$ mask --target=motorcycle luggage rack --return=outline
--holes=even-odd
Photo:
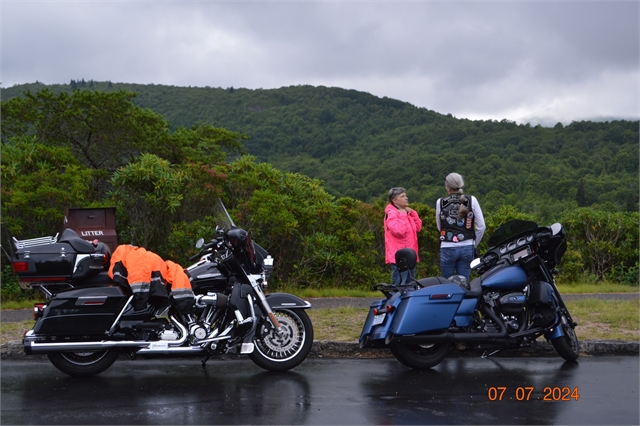
[[[18,240],[14,237],[12,237],[16,249],[22,249],[30,247],[51,244],[56,244],[59,233],[54,236],[49,236],[31,239],[23,240]]]

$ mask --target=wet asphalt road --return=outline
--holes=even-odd
[[[266,373],[246,358],[210,361],[203,370],[198,359],[144,360],[119,360],[107,371],[96,377],[82,379],[67,377],[42,358],[35,360],[6,360],[1,363],[1,403],[0,424],[11,424],[298,424],[302,425],[425,424],[566,424],[639,425],[639,363],[637,357],[580,357],[577,363],[564,363],[560,357],[548,358],[448,358],[432,370],[416,371],[404,367],[394,359],[308,359],[295,370],[285,373]]]

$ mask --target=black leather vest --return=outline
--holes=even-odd
[[[440,241],[451,242],[460,242],[466,240],[475,239],[474,222],[474,213],[472,209],[472,196],[465,194],[452,194],[440,200],[440,224],[441,228],[440,237]],[[460,199],[464,196],[464,200]]]

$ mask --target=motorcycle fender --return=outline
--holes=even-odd
[[[299,298],[293,295],[286,293],[272,293],[265,296],[268,302],[272,309],[287,309],[298,308],[307,309],[311,307],[310,303]]]
[[[549,341],[559,337],[563,337],[565,335],[561,326],[557,326],[552,329],[543,335],[547,341]]]
[[[286,293],[273,293],[265,295],[265,297],[272,310],[285,309],[306,309],[311,308],[311,304],[308,302],[301,299],[296,296]],[[255,303],[254,307],[257,316],[264,316],[265,314],[258,303]]]
[[[384,342],[385,336],[386,338],[386,333],[377,333],[384,335],[379,335],[374,338],[372,335],[374,328],[382,328],[382,325],[374,325],[374,321],[375,317],[374,313],[374,309],[382,310],[388,300],[382,299],[371,304],[369,310],[368,315],[363,326],[359,340],[360,344],[365,346],[361,347],[370,347],[374,340],[376,340]],[[389,325],[391,323],[388,321]]]
[[[375,302],[370,305],[369,312],[364,325],[359,340],[361,348],[370,347],[384,347],[386,338],[389,333],[399,305],[401,301],[400,292],[396,292],[388,299],[382,299]],[[383,322],[379,324],[375,324],[376,315],[374,315],[374,310],[378,311],[386,311]],[[390,312],[388,306],[392,306]]]
[[[440,330],[447,330],[454,321],[454,317],[459,310],[466,292],[457,284],[443,284],[424,288],[410,292],[401,297],[401,301],[393,320],[392,329],[395,335],[411,335]]]

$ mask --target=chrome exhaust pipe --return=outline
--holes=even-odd
[[[156,341],[152,342],[142,341],[111,341],[89,342],[49,343],[41,343],[30,341],[24,341],[24,349],[26,354],[44,354],[54,352],[83,352],[102,351],[113,348],[126,349],[133,349],[140,348],[136,353],[141,355],[162,354],[195,354],[205,351],[201,346],[179,347],[170,347],[168,341]]]
[[[188,333],[185,327],[175,318],[171,317],[171,323],[181,331],[181,339],[173,340],[148,341],[142,340],[125,340],[121,341],[107,340],[83,342],[36,342],[33,330],[29,330],[25,335],[23,339],[24,350],[26,354],[41,354],[51,352],[71,352],[94,351],[102,351],[113,348],[139,348],[146,353],[172,353],[201,351],[202,347],[181,347],[188,338]]]
[[[95,351],[101,351],[113,348],[141,348],[149,345],[153,342],[141,341],[109,341],[79,342],[67,342],[43,343],[34,341],[32,336],[28,335],[33,331],[29,331],[25,336],[23,340],[25,354],[39,354],[51,352],[72,352]]]

